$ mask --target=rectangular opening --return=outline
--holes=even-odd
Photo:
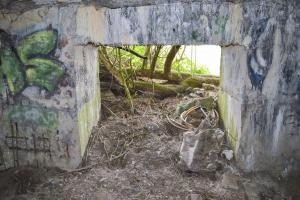
[[[188,88],[203,88],[209,90],[216,90],[218,86],[218,81],[220,74],[221,47],[214,45],[124,45],[120,46],[99,46],[100,78],[103,88],[111,87],[114,90],[123,88],[123,93],[129,96],[132,91],[143,93],[151,93],[158,97],[176,96],[178,94],[185,93]]]

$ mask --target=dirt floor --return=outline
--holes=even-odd
[[[136,97],[134,101],[135,113],[131,114],[124,98],[120,97],[116,98],[109,92],[103,99],[102,120],[94,130],[82,168],[72,171],[64,171],[57,169],[11,169],[0,173],[0,199],[88,199],[109,200],[116,199],[132,200],[136,199],[141,200],[151,199],[189,200],[228,199],[232,200],[247,199],[293,199],[297,196],[285,196],[285,191],[270,178],[249,178],[245,175],[240,174],[234,166],[234,161],[213,173],[193,173],[181,170],[178,166],[179,154],[183,131],[170,126],[166,121],[166,115],[172,116],[178,104],[182,97],[160,100],[144,97]],[[298,190],[296,185],[294,191]]]

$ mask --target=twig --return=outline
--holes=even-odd
[[[142,59],[146,59],[144,60],[148,59],[148,58],[142,55],[141,55],[138,53],[126,47],[125,47],[117,46],[119,47],[115,47],[117,48],[128,52]]]
[[[102,105],[112,114],[116,117],[119,117],[110,109],[102,102]]]

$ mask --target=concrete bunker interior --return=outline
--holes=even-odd
[[[220,114],[227,131],[233,135],[234,151],[238,167],[244,172],[267,172],[276,177],[287,178],[298,177],[300,152],[299,145],[299,52],[299,3],[295,1],[274,2],[264,1],[252,2],[240,1],[204,2],[195,0],[190,2],[176,1],[171,3],[131,2],[121,3],[117,1],[109,3],[103,1],[55,3],[51,4],[32,1],[17,3],[1,3],[0,27],[1,31],[1,71],[5,76],[1,92],[0,144],[2,157],[0,161],[2,169],[16,166],[33,165],[56,166],[66,169],[73,169],[78,167],[84,155],[92,129],[100,119],[101,98],[99,77],[98,48],[101,44],[110,45],[129,44],[133,45],[144,44],[190,44],[194,45],[207,44],[221,45],[222,49],[221,68],[221,81],[219,95]],[[29,151],[36,148],[42,152],[38,154],[34,151],[20,154],[8,149],[17,143],[35,145],[25,149]],[[12,132],[15,136],[24,130],[31,138],[17,141],[10,138]],[[19,69],[26,65],[24,73],[19,73]],[[19,161],[13,158],[17,155]]]

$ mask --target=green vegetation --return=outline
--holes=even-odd
[[[168,46],[158,45],[136,46],[130,46],[124,45],[115,47],[103,46],[99,46],[99,61],[105,68],[100,72],[101,82],[108,77],[114,77],[105,85],[110,85],[114,82],[123,87],[123,92],[127,97],[133,112],[134,111],[133,106],[132,94],[136,92],[149,93],[156,97],[162,97],[173,96],[185,92],[188,87],[202,87],[204,83],[208,83],[207,87],[214,89],[219,83],[219,78],[214,76],[209,75],[209,71],[208,66],[198,65],[185,54],[186,47],[181,45]],[[215,86],[210,86],[211,84]]]
[[[209,67],[204,65],[197,64],[192,60],[185,54],[185,46],[181,46],[172,64],[172,70],[170,70],[174,72],[185,73],[190,73],[196,75],[206,74],[210,74]],[[129,52],[121,49],[120,51],[122,63],[126,66],[135,69],[142,69],[145,64],[144,60]],[[163,70],[164,64],[167,56],[172,46],[162,46],[162,48],[160,49],[155,68],[157,70]],[[125,46],[131,49],[140,55],[147,57],[147,46],[137,45],[139,46]],[[117,62],[116,58],[118,57],[118,49],[114,47],[106,47],[109,55],[110,55],[113,62]],[[152,45],[149,53],[148,60],[153,60],[155,52],[156,46]],[[143,69],[149,69],[151,62],[148,61],[146,67]]]

